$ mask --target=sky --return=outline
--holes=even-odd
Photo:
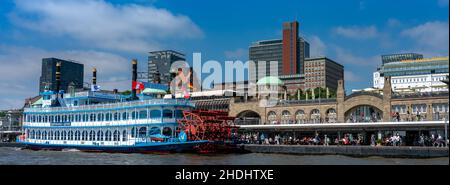
[[[248,48],[254,41],[282,38],[282,23],[295,20],[299,21],[300,35],[310,43],[311,56],[325,56],[345,66],[345,90],[366,88],[372,86],[372,74],[381,63],[381,55],[406,52],[422,53],[425,57],[448,56],[449,50],[449,0],[307,0],[246,0],[217,0],[213,1],[191,0],[0,0],[0,110],[23,107],[25,98],[38,95],[42,58],[51,57],[75,60],[85,65],[85,78],[88,82],[91,78],[90,69],[95,66],[98,70],[98,84],[106,89],[128,90],[131,83],[131,59],[137,58],[139,62],[139,71],[145,71],[149,51],[172,49],[186,54],[186,59],[191,62],[193,52],[202,52],[202,63],[209,60],[224,61],[248,61]]]

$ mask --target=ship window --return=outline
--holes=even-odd
[[[128,116],[127,112],[123,112],[122,115],[122,119],[124,120],[128,120]]]
[[[166,136],[171,136],[172,134],[172,129],[169,127],[164,127],[163,130],[162,134]]]
[[[141,138],[146,136],[147,128],[146,127],[143,127],[139,128],[139,130],[138,137],[142,137]]]
[[[111,131],[107,130],[109,131],[106,131],[105,137],[105,141],[111,141]]]
[[[173,117],[173,113],[172,110],[166,109],[164,110],[163,111],[163,118],[172,118]]]
[[[149,135],[154,135],[161,134],[161,131],[159,127],[152,127],[149,131]]]
[[[112,117],[112,114],[111,113],[107,113],[106,116],[106,121],[111,121]]]
[[[49,134],[49,138],[47,139],[52,140],[54,139],[53,136],[53,131],[50,131]]]
[[[43,140],[47,140],[47,133],[48,132],[44,131],[42,133],[42,138]]]
[[[67,115],[64,115],[63,117],[63,121],[61,122],[67,122]]]
[[[40,114],[38,117],[38,122],[42,122],[41,121],[42,118]]]
[[[55,133],[55,140],[60,140],[60,133],[61,132],[57,131]]]
[[[89,137],[89,141],[95,141],[95,131],[90,131]]]
[[[62,138],[62,140],[67,140],[67,135],[66,131],[63,131],[61,136]]]
[[[75,132],[75,140],[78,141],[80,140],[80,131],[78,130],[76,131]]]
[[[120,135],[119,131],[115,130],[117,131],[114,131],[113,137],[113,141],[119,141],[120,139]]]
[[[97,136],[97,141],[103,141],[103,132],[102,131],[98,131]]]
[[[159,110],[151,110],[150,113],[150,118],[160,118],[161,116],[161,111]]]
[[[88,135],[87,131],[83,131],[82,134],[82,139],[83,141],[87,141],[88,139]]]
[[[137,117],[137,113],[138,112],[134,111],[132,113],[132,120],[135,120]]]
[[[97,121],[103,121],[103,114],[101,113],[100,112],[97,116]]]
[[[136,129],[134,126],[131,130],[131,137],[135,137],[136,135]]]
[[[125,130],[123,130],[122,137],[122,141],[127,141],[127,131]]]
[[[36,139],[41,139],[41,133],[39,129],[36,133]]]
[[[35,132],[36,131],[32,130],[30,136],[31,139],[35,139]]]
[[[114,119],[115,121],[119,120],[119,113],[115,112],[117,113],[114,113]]]
[[[68,134],[68,140],[73,140],[74,138],[74,136],[73,131],[69,131]]]
[[[95,121],[95,114],[90,114],[90,121]]]
[[[48,115],[44,116],[44,122],[48,122],[48,116],[46,116]]]
[[[86,122],[88,118],[88,115],[87,114],[83,114],[82,119],[83,122]]]
[[[145,110],[143,110],[139,112],[139,119],[147,119],[147,111]]]

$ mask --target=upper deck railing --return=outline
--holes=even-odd
[[[164,105],[174,105],[189,106],[194,107],[195,103],[191,102],[190,100],[184,99],[151,99],[149,100],[138,100],[134,101],[122,102],[103,104],[83,105],[79,106],[67,107],[58,107],[36,108],[25,108],[24,111],[25,113],[40,112],[50,112],[71,111],[82,111],[100,109],[109,109],[126,108],[139,106]]]

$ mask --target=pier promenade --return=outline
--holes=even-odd
[[[249,152],[258,153],[271,153],[286,154],[309,155],[341,155],[363,157],[371,156],[392,157],[424,158],[441,157],[449,157],[449,147],[429,147],[407,146],[332,146],[310,145],[271,145],[249,144],[241,144],[239,147],[244,150]]]

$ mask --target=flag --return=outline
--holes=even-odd
[[[132,89],[137,90],[143,91],[145,87],[143,83],[141,82],[136,81],[132,81]]]
[[[91,91],[95,91],[93,92],[97,91],[100,91],[100,86],[96,85],[91,85]]]

